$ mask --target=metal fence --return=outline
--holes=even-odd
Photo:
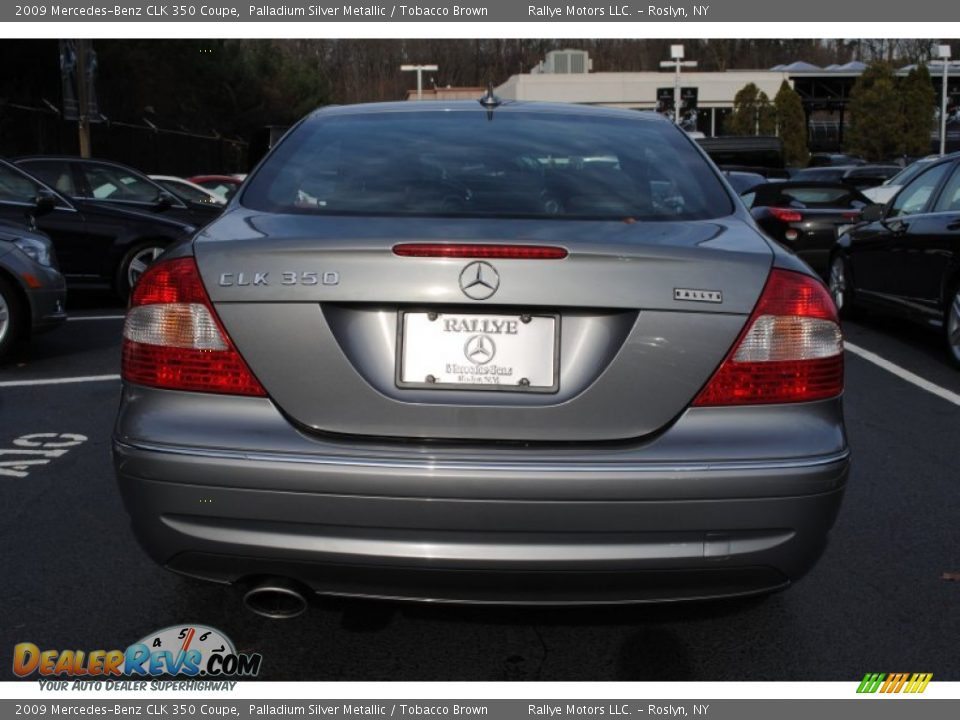
[[[91,125],[91,144],[93,157],[121,162],[148,173],[187,176],[206,173],[223,173],[246,172],[248,168],[248,144],[240,140],[122,122],[102,122]],[[80,154],[76,122],[63,120],[56,110],[0,102],[0,156],[10,157],[38,154]]]

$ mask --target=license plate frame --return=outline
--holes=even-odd
[[[473,311],[409,309],[399,311],[397,321],[397,350],[395,366],[395,382],[398,388],[477,392],[504,392],[549,394],[559,392],[560,342],[560,314],[553,312],[506,310],[495,312],[479,312]],[[408,344],[408,322],[413,316],[428,317],[435,314],[437,322],[451,316],[464,319],[514,321],[524,325],[523,318],[528,317],[531,322],[550,321],[549,336],[552,347],[550,359],[540,364],[550,366],[552,384],[526,385],[488,382],[464,383],[438,380],[433,382],[422,380],[405,379]],[[463,337],[465,342],[471,337],[470,332],[464,332]],[[448,361],[444,359],[436,362],[442,364]],[[464,366],[470,362],[463,358]],[[545,335],[541,328],[539,335]]]

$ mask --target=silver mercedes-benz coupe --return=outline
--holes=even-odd
[[[263,161],[221,217],[152,264],[134,289],[124,329],[123,395],[112,444],[119,486],[137,536],[149,555],[172,572],[245,587],[251,608],[277,617],[298,614],[311,594],[494,603],[591,603],[710,598],[760,593],[788,586],[816,562],[838,511],[848,471],[849,454],[842,417],[842,336],[832,298],[807,266],[763,236],[715,167],[682,130],[654,115],[593,107],[503,102],[488,94],[482,101],[380,104],[324,108],[301,121]]]

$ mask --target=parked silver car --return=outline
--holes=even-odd
[[[48,237],[25,226],[0,220],[0,362],[8,358],[18,342],[26,339],[33,333],[42,332],[56,327],[66,319],[65,305],[66,291],[64,279],[59,271],[53,246]]]
[[[151,266],[134,289],[124,331],[123,392],[113,443],[119,486],[138,538],[151,556],[170,570],[218,582],[243,584],[252,609],[278,617],[299,613],[310,593],[473,602],[589,603],[704,598],[751,594],[785,587],[815,563],[837,514],[849,467],[842,414],[843,344],[834,306],[824,286],[805,265],[764,237],[703,152],[672,123],[640,113],[580,106],[502,103],[488,96],[483,102],[399,103],[322,109],[306,118],[272,151],[219,219]]]

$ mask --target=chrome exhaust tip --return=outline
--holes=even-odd
[[[243,603],[248,610],[260,616],[272,619],[291,619],[302,615],[308,607],[308,602],[299,585],[293,581],[281,578],[275,578],[260,582],[247,591],[243,597]]]

